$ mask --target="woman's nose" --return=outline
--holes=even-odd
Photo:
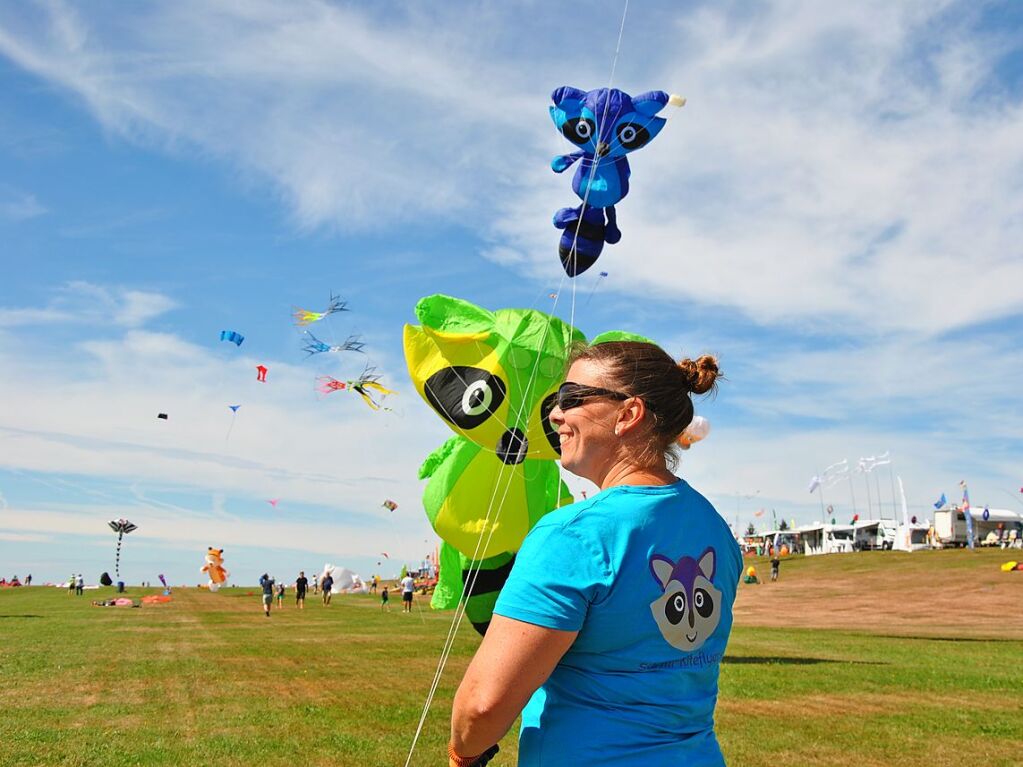
[[[553,409],[550,412],[548,418],[551,423],[555,425],[560,425],[564,423],[564,413],[558,405],[555,405]]]

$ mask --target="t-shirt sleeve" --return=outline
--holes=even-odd
[[[601,558],[574,532],[559,525],[538,525],[527,535],[510,574],[498,598],[494,612],[505,617],[548,628],[571,631],[581,630],[590,605],[602,597],[610,580],[609,572]]]

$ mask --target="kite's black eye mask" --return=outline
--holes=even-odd
[[[453,366],[434,373],[425,383],[424,392],[427,400],[441,416],[461,429],[472,429],[487,421],[502,403],[506,395],[506,385],[500,378],[483,369],[466,366]]]
[[[616,131],[617,137],[622,147],[629,151],[632,151],[641,147],[647,143],[650,139],[649,131],[641,125],[635,123],[627,122],[621,124],[616,127]]]
[[[549,417],[551,412],[557,403],[558,392],[556,390],[546,397],[540,405],[540,417],[545,436],[552,449],[559,455],[561,454],[560,444],[560,440],[557,429],[550,421]]]
[[[596,135],[596,127],[593,121],[585,117],[580,116],[566,120],[561,129],[564,136],[570,141],[581,146],[586,144]]]

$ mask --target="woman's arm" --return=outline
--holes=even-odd
[[[495,614],[484,638],[465,674],[454,699],[451,728],[451,745],[457,754],[467,756],[479,755],[502,738],[515,720],[532,694],[549,676],[559,661],[574,641],[579,632],[550,629],[508,618]]]

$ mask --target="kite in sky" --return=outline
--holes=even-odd
[[[381,506],[388,509],[388,510],[393,511],[397,509],[399,505],[394,501],[389,499],[382,502]]]
[[[266,377],[268,370],[267,366],[261,365],[256,366],[257,374],[257,381],[262,382],[266,382]]]
[[[267,501],[266,502],[276,509],[280,499],[267,499]]]
[[[115,575],[119,580],[119,562],[123,536],[136,530],[137,526],[124,518],[116,520],[112,520],[107,523],[112,530],[118,534],[115,563]]]
[[[313,312],[298,307],[294,307],[293,315],[296,325],[301,326],[305,326],[318,321],[334,313],[347,311],[347,303],[339,297],[331,293],[329,302],[327,308],[322,312]]]
[[[381,403],[377,402],[369,390],[372,390],[386,397],[397,392],[385,388],[379,381],[379,377],[372,367],[367,367],[358,379],[342,381],[329,376],[323,376],[316,378],[319,383],[317,388],[320,393],[327,394],[336,391],[356,391],[372,410],[381,410]]]
[[[244,340],[244,336],[232,330],[223,330],[220,334],[220,341],[229,341],[240,347]]]
[[[226,442],[229,438],[231,433],[236,419],[237,411],[240,409],[241,405],[227,405],[232,412],[232,416],[228,431],[225,437]]]
[[[331,345],[321,341],[309,331],[305,331],[309,339],[303,347],[308,356],[321,353],[334,353],[348,351],[363,352],[365,344],[360,340],[358,336],[350,335],[341,345]]]
[[[158,419],[163,420],[168,420],[168,414],[164,413],[159,413],[157,417]]]
[[[617,89],[602,88],[587,92],[565,85],[553,91],[550,115],[555,125],[565,138],[578,147],[579,151],[554,158],[550,167],[560,174],[579,161],[572,183],[573,190],[583,203],[575,208],[562,208],[554,215],[554,227],[563,230],[559,246],[559,254],[566,273],[572,278],[590,268],[600,256],[604,243],[615,244],[622,238],[616,223],[615,205],[628,194],[630,171],[627,154],[641,148],[655,138],[666,123],[666,119],[655,116],[666,106],[682,107],[686,101],[681,97],[660,91],[645,92],[634,97]]]

